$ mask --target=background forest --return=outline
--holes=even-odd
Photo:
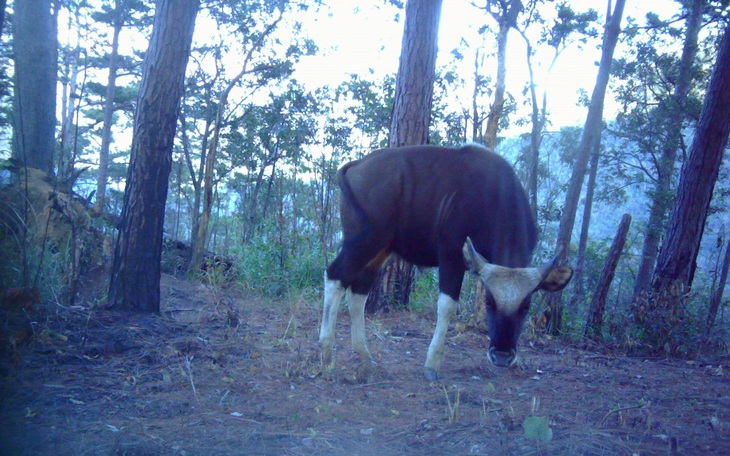
[[[577,272],[558,302],[535,299],[533,324],[552,333],[679,355],[690,355],[702,348],[728,350],[730,322],[725,286],[730,255],[729,159],[721,159],[709,207],[701,207],[703,232],[689,280],[663,302],[650,292],[675,202],[683,198],[679,188],[681,170],[690,155],[723,34],[730,21],[727,0],[672,0],[638,18],[595,9],[595,2],[486,0],[463,3],[463,36],[452,49],[439,48],[426,138],[432,144],[456,145],[471,141],[491,146],[513,164],[527,191],[541,231],[535,262],[546,259],[567,239],[566,260]],[[212,285],[232,280],[248,291],[271,298],[321,300],[322,274],[340,240],[336,172],[340,165],[390,143],[398,66],[383,71],[377,55],[354,56],[360,69],[364,60],[370,70],[345,75],[336,83],[324,62],[335,52],[316,40],[314,30],[343,7],[326,2],[202,0],[197,9],[172,147],[164,210],[162,272],[199,278]],[[124,204],[135,133],[135,113],[143,111],[143,64],[152,33],[156,2],[140,0],[17,1],[3,5],[0,71],[0,156],[6,161],[0,184],[6,190],[0,203],[0,290],[22,290],[48,306],[74,306],[83,276],[102,267],[103,289],[96,304],[108,305],[107,290]],[[46,171],[52,191],[74,196],[55,205],[68,231],[46,243],[51,215],[46,216],[44,237],[28,234],[33,227],[28,204],[12,199],[9,189],[19,176],[31,177],[25,166]],[[621,24],[616,53],[611,60],[605,103],[593,118],[599,131],[585,148],[594,87],[557,86],[551,76],[580,58],[593,63],[597,75],[611,20]],[[406,3],[392,0],[349,9],[349,15],[370,14],[371,34],[378,35],[372,16],[402,30]],[[437,291],[435,271],[418,271],[408,306],[432,308]],[[45,92],[22,94],[31,79],[17,77],[21,70],[45,79]],[[576,96],[579,124],[564,121],[564,100]],[[577,199],[574,220],[565,220],[571,192]],[[34,163],[29,157],[38,150],[50,151]],[[461,296],[469,307],[477,290]],[[50,146],[30,143],[50,137]],[[163,75],[172,67],[160,65],[156,70]],[[8,303],[17,296],[4,291]]]

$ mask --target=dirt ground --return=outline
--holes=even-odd
[[[441,382],[428,383],[421,370],[436,316],[395,312],[368,318],[368,341],[377,366],[373,383],[359,384],[353,381],[357,361],[350,349],[348,312],[339,312],[336,370],[328,376],[320,372],[317,345],[320,303],[302,297],[287,303],[274,303],[165,276],[162,283],[163,315],[132,315],[82,306],[57,309],[34,324],[34,334],[22,341],[6,331],[0,361],[0,453],[12,455],[188,455],[231,454],[310,455],[565,454],[569,455],[730,454],[730,355],[701,360],[647,359],[593,351],[540,338],[521,340],[521,368],[505,369],[489,366],[486,359],[487,336],[471,330],[450,329]],[[9,329],[11,321],[28,317],[5,312],[2,323]]]

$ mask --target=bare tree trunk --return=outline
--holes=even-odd
[[[269,25],[247,52],[241,70],[228,84],[220,95],[215,120],[213,126],[213,131],[205,163],[205,170],[203,174],[202,189],[202,210],[196,232],[194,233],[195,239],[192,243],[192,252],[188,272],[190,274],[197,272],[201,265],[205,248],[213,203],[214,172],[220,136],[220,131],[222,126],[230,92],[241,80],[244,76],[258,70],[249,68],[254,53],[258,51],[265,40],[276,27],[283,17],[283,6],[279,11],[278,17]]]
[[[484,138],[484,142],[487,148],[494,149],[496,145],[497,134],[499,129],[499,123],[502,113],[505,101],[506,81],[506,59],[508,35],[510,28],[514,27],[517,17],[523,9],[522,1],[518,0],[510,0],[499,4],[503,4],[501,14],[492,14],[498,23],[497,42],[497,74],[495,84],[494,99],[487,118],[487,125]]]
[[[587,245],[588,234],[592,215],[592,208],[595,189],[599,158],[600,144],[600,134],[594,137],[593,152],[591,158],[589,178],[587,184],[583,215],[579,240],[576,264],[572,281],[574,284],[573,294],[571,298],[571,305],[576,305],[584,299],[585,295],[585,260]]]
[[[108,175],[110,145],[112,140],[111,130],[113,123],[114,105],[115,99],[119,38],[123,25],[122,15],[121,11],[117,11],[114,23],[106,91],[105,98],[105,103],[103,109],[103,122],[101,143],[99,157],[99,167],[97,181],[96,199],[94,209],[96,213],[102,213],[104,208]],[[117,4],[117,8],[120,8],[120,4]]]
[[[542,135],[546,121],[546,105],[547,101],[546,92],[543,92],[542,105],[542,109],[538,105],[538,101],[535,87],[533,66],[532,65],[532,47],[525,36],[525,41],[527,45],[527,60],[530,83],[530,91],[532,110],[531,117],[532,125],[530,139],[530,150],[529,157],[527,161],[529,168],[526,189],[529,199],[534,220],[538,220],[537,208],[538,190],[539,158],[539,150],[542,139]]]
[[[408,0],[406,7],[406,15],[402,47],[397,78],[389,139],[390,147],[424,144],[428,143],[437,50],[437,40],[442,0]],[[398,306],[407,306],[413,277],[413,266],[394,256],[387,261],[366,302],[366,308],[368,312],[391,307],[390,299],[394,299]]]
[[[109,305],[123,309],[147,312],[160,312],[160,266],[165,208],[175,132],[184,88],[185,69],[188,61],[199,0],[161,0],[157,2],[152,34],[143,65],[143,73],[134,121],[133,141],[123,206],[113,262],[109,294]]]
[[[565,263],[568,255],[580,196],[589,158],[596,135],[600,135],[601,129],[603,105],[615,48],[621,30],[620,24],[626,0],[617,0],[614,10],[608,13],[605,28],[602,53],[596,83],[592,95],[586,121],[578,148],[578,155],[574,164],[570,181],[566,196],[559,228],[557,244],[560,255],[558,259],[558,264]],[[556,292],[548,295],[547,299],[550,316],[548,324],[548,332],[553,335],[558,335],[562,327],[562,292]]]
[[[726,247],[719,280],[717,287],[713,290],[709,304],[707,320],[707,333],[709,333],[714,324],[722,298],[727,280],[730,267],[730,239],[726,239]]]
[[[658,165],[657,174],[657,179],[651,203],[650,212],[640,263],[635,281],[632,301],[636,302],[642,294],[649,289],[652,271],[655,265],[661,238],[666,228],[666,218],[671,206],[673,196],[672,185],[678,150],[681,144],[682,126],[687,117],[685,105],[692,84],[692,70],[696,58],[698,46],[698,36],[702,23],[702,13],[705,0],[695,0],[691,5],[688,12],[684,44],[676,83],[673,94],[666,109],[671,110],[674,114],[666,117],[669,119],[665,129],[667,136]]]
[[[200,165],[197,175],[193,164],[187,132],[186,114],[183,109],[180,120],[182,131],[181,136],[183,153],[190,176],[191,182],[193,186],[193,200],[191,210],[191,225],[190,238],[191,246],[196,242],[200,218],[200,208],[202,197],[202,183],[210,134],[212,130],[210,116],[211,102],[210,86],[206,91],[206,106],[208,110],[202,136],[201,147]]]
[[[472,93],[472,133],[471,137],[472,141],[477,142],[482,138],[482,126],[483,120],[479,112],[478,96],[482,78],[479,73],[480,65],[480,53],[478,48],[475,53],[474,68],[474,89]]]
[[[0,37],[2,36],[2,32],[4,27],[5,16],[7,3],[7,0],[0,0]]]
[[[74,132],[77,126],[75,116],[78,106],[77,100],[80,98],[78,92],[78,82],[80,70],[79,63],[81,49],[77,48],[69,52],[66,65],[64,69],[64,77],[68,81],[63,83],[62,95],[60,151],[58,159],[58,176],[59,180],[64,180],[71,177],[75,163],[75,145]]]
[[[623,249],[631,222],[631,216],[628,214],[624,214],[612,244],[607,258],[597,284],[590,307],[587,320],[585,332],[586,337],[595,340],[600,339],[606,298],[613,279],[618,262],[622,253]]]
[[[651,287],[657,292],[670,289],[676,284],[687,288],[691,287],[696,267],[696,261],[710,203],[730,131],[730,25],[728,25],[718,51],[717,60],[705,98],[695,136],[687,160],[683,163],[675,204],[670,219],[666,237],[660,251]]]
[[[42,170],[49,175],[54,175],[54,163],[53,159],[55,143],[57,63],[57,30],[50,0],[15,0],[14,5],[13,31],[14,81],[13,118],[13,157],[28,167]]]

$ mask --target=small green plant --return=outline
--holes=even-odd
[[[438,298],[438,277],[435,269],[426,269],[418,272],[414,281],[409,300],[409,304],[410,310],[417,312],[432,311]]]

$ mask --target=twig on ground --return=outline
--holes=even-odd
[[[287,335],[295,316],[292,314],[290,318],[284,334],[281,339],[283,341],[286,339]]]
[[[647,404],[641,404],[639,405],[638,405],[623,407],[611,410],[607,413],[601,421],[599,425],[601,427],[612,414],[627,410],[645,408]]]
[[[446,388],[442,385],[443,392],[446,398],[447,404],[448,420],[450,424],[452,424],[457,421],[459,417],[460,396],[460,392],[457,388],[455,391],[455,399],[453,403],[450,399]]]
[[[191,362],[194,357],[195,356],[189,356],[191,357],[186,357],[186,362],[185,364],[186,368],[190,381],[192,389],[196,402],[199,403],[199,401],[194,382],[191,367]]]

